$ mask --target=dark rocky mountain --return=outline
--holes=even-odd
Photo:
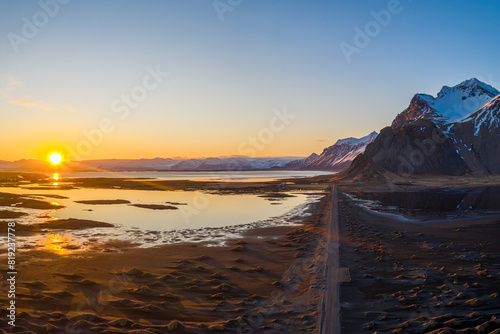
[[[355,159],[344,175],[351,178],[369,177],[367,178],[379,177],[385,173],[393,173],[405,176],[423,174],[446,175],[460,175],[469,174],[481,176],[500,172],[500,97],[497,90],[475,79],[471,79],[451,88],[445,86],[434,100],[429,99],[430,95],[417,94],[412,100],[409,107],[396,117],[391,127],[384,128],[374,142],[367,146],[364,153]],[[482,101],[486,102],[467,114],[463,115],[471,106]],[[491,96],[497,92],[496,98]],[[445,106],[454,106],[451,109]]]
[[[462,175],[468,169],[460,155],[456,152],[453,140],[445,135],[433,122],[425,119],[420,119],[398,129],[394,129],[390,127],[383,128],[374,142],[367,146],[365,152],[354,161],[352,165],[352,169],[359,168],[365,169],[367,164],[373,164],[385,171],[402,175],[421,174],[431,174]]]
[[[489,173],[500,174],[500,94],[480,109],[472,114],[461,122],[454,123],[448,131],[457,139],[457,145],[461,154],[473,153],[476,158],[486,169]]]

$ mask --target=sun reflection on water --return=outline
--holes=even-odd
[[[56,233],[51,232],[45,236],[43,242],[45,249],[56,253],[60,255],[64,255],[68,254],[73,250],[81,248],[79,244],[67,231],[63,236],[59,233],[60,232]]]
[[[58,186],[59,185],[58,181],[60,180],[60,176],[59,173],[53,173],[52,176],[52,180],[54,181],[52,185],[54,186]]]

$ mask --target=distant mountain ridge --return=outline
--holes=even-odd
[[[444,86],[436,98],[423,94],[416,94],[411,101],[409,107],[396,116],[390,127],[384,128],[376,139],[366,147],[365,152],[356,158],[344,175],[349,178],[378,177],[387,172],[408,176],[416,174],[457,175],[469,174],[479,176],[500,173],[500,92],[491,86],[473,78],[452,87]]]
[[[80,171],[106,170],[115,171],[138,171],[142,170],[175,171],[196,171],[219,170],[254,170],[276,168],[280,168],[292,161],[298,159],[295,157],[279,157],[257,158],[238,156],[230,157],[204,158],[195,159],[171,158],[139,159],[111,159],[76,161],[68,161],[62,168],[67,170]],[[48,171],[52,170],[51,166],[47,163],[42,161],[32,159],[28,160],[22,160],[10,162],[6,161],[0,161],[0,170],[5,171]]]
[[[364,137],[360,138],[351,138],[340,139],[333,145],[324,149],[322,153],[319,156],[314,154],[305,159],[290,162],[283,168],[293,168],[309,170],[318,170],[338,172],[344,170],[349,167],[352,162],[359,154],[363,153],[367,145],[373,141],[378,136],[377,132],[375,131]]]

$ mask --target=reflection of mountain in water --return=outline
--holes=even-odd
[[[441,190],[441,189],[417,191],[375,192],[357,192],[353,193],[354,197],[364,200],[374,201],[369,207],[378,211],[402,214],[406,216],[422,218],[427,219],[449,217],[460,217],[480,215],[495,213],[500,213],[500,187],[490,187],[486,188],[481,188],[457,190]]]

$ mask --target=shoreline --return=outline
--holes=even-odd
[[[324,197],[308,206],[309,215],[305,220],[293,219],[301,225],[255,227],[247,228],[238,239],[230,239],[223,245],[211,245],[209,241],[187,242],[142,248],[133,243],[116,240],[102,244],[90,242],[88,249],[59,254],[50,250],[30,249],[19,252],[18,299],[16,306],[20,312],[16,324],[19,330],[56,333],[77,330],[87,333],[122,333],[134,331],[138,333],[205,333],[220,332],[317,333],[326,276],[328,247],[328,220],[331,214],[332,193],[325,193]],[[482,327],[492,332],[500,328],[500,323],[494,318],[500,316],[499,280],[500,276],[499,253],[495,243],[500,231],[499,217],[490,217],[420,223],[406,222],[371,212],[344,193],[349,188],[344,184],[338,187],[340,269],[349,278],[340,283],[340,321],[343,333],[468,333]],[[324,190],[329,188],[329,183],[303,180],[294,185],[301,188],[301,183]],[[254,194],[275,193],[274,186],[257,187],[254,183],[251,188]],[[6,329],[5,310],[1,310],[0,328]],[[230,190],[231,195],[241,190],[236,187]],[[1,260],[7,255],[1,250]],[[34,206],[44,205],[32,202]]]
[[[175,228],[163,230],[152,230],[139,227],[133,227],[117,223],[87,219],[63,218],[53,218],[50,212],[41,213],[31,210],[29,214],[18,217],[17,235],[24,246],[30,249],[43,247],[43,243],[51,242],[46,237],[51,234],[60,234],[71,231],[71,235],[60,238],[65,240],[56,240],[61,244],[63,249],[75,250],[88,248],[89,240],[97,238],[102,242],[113,240],[125,242],[131,241],[141,248],[155,247],[168,244],[176,244],[189,242],[200,243],[208,243],[213,246],[222,245],[230,240],[239,239],[247,230],[269,227],[292,226],[300,226],[314,210],[316,204],[327,193],[323,192],[315,192],[302,194],[307,196],[302,203],[288,207],[286,211],[278,215],[243,223],[239,223],[232,225]],[[256,196],[268,199],[272,205],[273,201],[295,196],[285,192],[268,192]],[[93,200],[91,201],[75,201],[76,203],[83,202],[90,205],[99,204],[108,206],[124,202],[123,200]],[[2,193],[6,197],[12,196],[18,201],[32,197],[14,194]],[[35,203],[48,203],[37,198]],[[64,209],[63,204],[53,207]],[[184,203],[176,203],[176,205],[184,205]],[[17,211],[23,207],[17,207]]]
[[[81,330],[90,333],[121,333],[135,330],[187,333],[235,332],[239,330],[250,330],[258,332],[262,327],[279,333],[286,329],[298,333],[314,331],[321,280],[315,277],[322,255],[318,246],[322,241],[323,235],[319,230],[323,224],[327,196],[317,202],[308,205],[309,216],[305,219],[291,221],[301,225],[250,228],[238,239],[229,240],[224,246],[209,246],[207,242],[164,245],[148,248],[139,248],[130,243],[115,241],[103,245],[91,244],[89,249],[61,255],[47,250],[31,249],[17,253],[18,269],[18,287],[16,308],[20,312],[16,321],[17,329],[37,332]],[[1,310],[0,328],[6,329],[5,310]],[[0,258],[6,257],[3,251]]]

